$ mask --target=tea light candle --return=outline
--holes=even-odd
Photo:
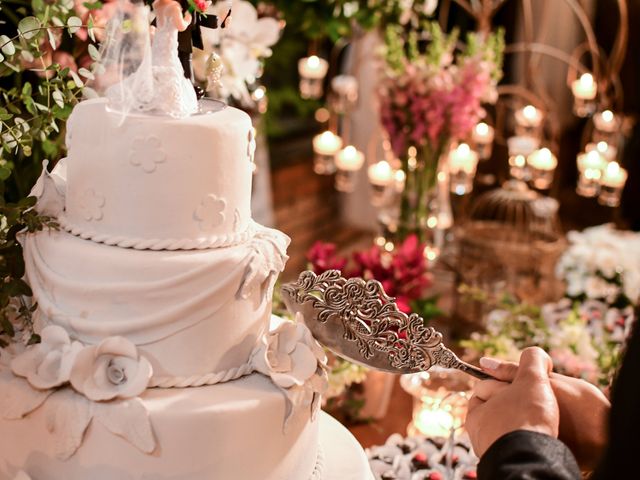
[[[328,175],[335,172],[335,165],[334,158],[335,156],[341,148],[343,143],[341,138],[337,135],[330,131],[327,131],[315,136],[313,140],[313,148],[315,153],[314,162],[314,170],[317,174]]]
[[[393,181],[394,177],[393,170],[390,165],[386,160],[382,160],[372,165],[368,168],[368,176],[370,181],[372,185],[384,187],[389,185]]]
[[[538,109],[532,105],[527,105],[521,109],[516,112],[515,116],[517,124],[521,126],[526,127],[538,128],[542,123],[544,116],[542,112]]]
[[[572,91],[575,97],[579,99],[586,100],[592,100],[596,97],[597,91],[597,84],[594,79],[592,74],[588,73],[584,73],[580,78],[572,82]]]
[[[601,132],[609,134],[614,133],[619,129],[621,123],[620,118],[616,115],[610,110],[605,110],[604,112],[596,113],[593,117],[593,121],[596,129]]]
[[[623,189],[627,180],[628,175],[627,171],[616,162],[612,161],[607,166],[602,176],[601,182],[600,193],[598,200],[600,204],[611,207],[616,207],[620,204],[620,200]]]
[[[359,85],[357,79],[351,75],[337,75],[331,82],[331,86],[336,95],[333,101],[335,110],[339,113],[344,113],[354,107],[357,103],[359,91]]]
[[[600,180],[603,170],[606,166],[607,162],[600,152],[595,149],[577,156],[577,163],[580,174],[576,191],[580,195],[586,197],[593,197],[597,195],[600,189]]]
[[[298,70],[301,78],[300,83],[300,92],[302,97],[306,99],[316,99],[321,97],[323,93],[323,81],[328,72],[329,64],[326,60],[314,55],[300,59],[298,63]]]
[[[494,128],[483,122],[479,122],[475,127],[472,134],[472,138],[478,150],[479,157],[484,160],[490,158],[492,150],[492,146],[495,136],[495,132]]]
[[[602,185],[604,186],[620,188],[623,187],[626,182],[628,175],[627,171],[623,168],[616,162],[612,160],[607,166],[604,172],[602,179]]]
[[[597,94],[597,85],[591,73],[585,73],[572,83],[571,87],[574,97],[574,113],[580,117],[585,117],[591,114],[595,109],[595,104],[594,100]]]
[[[596,143],[588,143],[585,148],[585,152],[595,151],[599,152],[607,161],[612,161],[616,159],[617,155],[617,148],[608,144],[606,141],[601,141]]]
[[[531,177],[534,187],[541,189],[548,189],[553,181],[554,172],[557,166],[557,157],[547,148],[543,148],[533,152],[526,161],[531,169]]]
[[[337,154],[335,158],[335,162],[337,170],[335,181],[336,190],[349,193],[353,191],[355,186],[355,173],[361,168],[364,163],[364,154],[351,145],[348,145]]]

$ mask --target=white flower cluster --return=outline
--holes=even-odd
[[[627,303],[636,304],[640,298],[640,234],[615,230],[610,224],[588,228],[582,232],[570,232],[568,237],[571,244],[559,261],[556,267],[556,275],[566,282],[566,295],[572,298],[583,298],[606,301],[610,305],[625,299]]]

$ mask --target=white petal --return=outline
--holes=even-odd
[[[84,397],[75,393],[71,388],[65,388],[57,391],[46,404],[46,416],[47,426],[49,430],[55,437],[55,441],[56,457],[61,460],[67,460],[75,453],[82,443],[85,432],[92,418],[91,403]]]
[[[22,353],[12,359],[10,364],[12,372],[15,374],[22,377],[27,377],[30,373],[35,372],[38,366],[47,353],[47,349],[42,344],[38,344],[30,347]]]
[[[66,330],[60,326],[54,325],[50,325],[42,329],[40,333],[42,344],[49,345],[61,345],[70,343],[70,339],[68,334]]]
[[[284,389],[289,389],[300,384],[290,373],[270,372],[269,374],[274,383],[278,386]]]
[[[10,371],[5,370],[0,373],[0,390],[2,393],[0,396],[0,414],[4,418],[10,420],[14,420],[22,418],[30,413],[40,407],[54,390],[38,390],[31,387],[27,381],[21,378],[15,377]]]
[[[116,356],[123,356],[133,358],[137,358],[138,356],[137,347],[129,340],[123,337],[111,337],[102,341],[98,346],[97,355],[104,355],[106,354]]]
[[[291,356],[293,363],[293,374],[299,381],[303,383],[314,375],[317,369],[318,365],[317,359],[309,347],[303,344],[298,344]]]
[[[95,359],[95,353],[97,348],[94,346],[84,348],[77,353],[75,360],[71,369],[70,377],[70,381],[74,389],[80,393],[84,393],[84,386],[87,379],[93,375],[93,366]]]
[[[143,452],[149,454],[155,450],[156,444],[148,413],[142,401],[138,398],[122,401],[117,401],[106,403],[95,404],[95,418],[101,423],[111,432],[122,437]]]

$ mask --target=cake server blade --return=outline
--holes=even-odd
[[[292,314],[301,313],[305,323],[319,343],[337,355],[355,363],[371,368],[391,373],[404,374],[426,371],[434,365],[461,370],[479,379],[489,379],[494,378],[477,367],[462,361],[442,343],[442,334],[432,327],[427,327],[421,317],[414,313],[408,315],[399,310],[393,298],[388,296],[379,281],[357,278],[345,279],[338,270],[330,270],[319,275],[311,271],[302,272],[297,281],[283,285],[282,290],[283,301]]]

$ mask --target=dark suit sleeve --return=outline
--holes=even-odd
[[[575,459],[567,446],[555,438],[539,433],[521,430],[506,434],[497,440],[482,457],[478,466],[478,480],[581,480],[581,474]]]

